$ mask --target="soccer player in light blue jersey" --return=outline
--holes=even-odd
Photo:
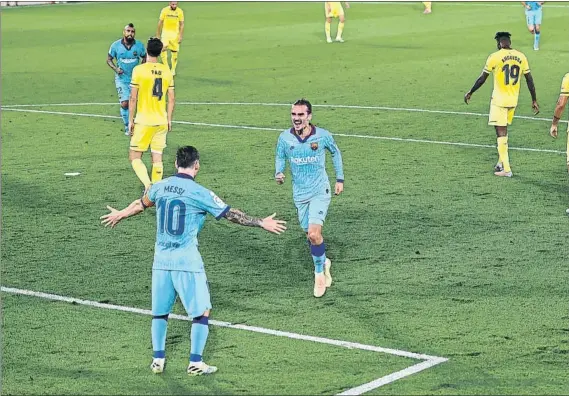
[[[124,27],[123,38],[112,43],[109,49],[107,60],[107,64],[115,73],[115,83],[119,98],[120,104],[120,112],[124,125],[125,135],[130,136],[128,129],[129,119],[129,107],[130,85],[134,67],[141,63],[145,63],[146,51],[142,42],[135,40],[135,29],[133,24],[130,23]]]
[[[332,156],[336,177],[334,192],[337,196],[343,191],[344,183],[344,174],[341,153],[332,136],[328,131],[311,124],[312,114],[312,105],[306,99],[300,99],[292,105],[291,116],[293,127],[282,132],[279,136],[276,149],[275,172],[275,179],[278,184],[282,184],[285,177],[284,173],[287,161],[289,162],[292,176],[293,196],[294,203],[297,209],[299,221],[302,228],[307,234],[315,269],[314,297],[322,297],[333,281],[330,273],[331,261],[326,257],[324,240],[322,234],[322,229],[331,199],[331,191],[330,182],[325,167],[325,153],[327,149]]]
[[[525,8],[525,12],[528,30],[534,35],[534,50],[539,50],[540,32],[540,28],[542,21],[542,6],[544,2],[531,1],[527,2],[521,2]]]
[[[192,375],[210,374],[218,371],[216,367],[210,366],[203,362],[202,357],[209,332],[208,323],[211,307],[210,294],[202,258],[198,249],[198,235],[203,226],[208,212],[218,220],[224,218],[232,222],[246,226],[259,227],[279,235],[286,230],[285,221],[274,219],[275,214],[262,219],[252,217],[225,204],[216,194],[199,184],[194,180],[200,168],[199,153],[195,147],[186,146],[178,149],[175,164],[178,174],[153,184],[145,193],[142,198],[134,201],[126,208],[120,211],[108,206],[110,213],[101,217],[103,225],[113,227],[123,219],[141,213],[145,208],[156,205],[157,211],[157,232],[152,277],[152,324],[151,328],[153,352],[153,360],[150,369],[155,373],[162,373],[165,365],[165,349],[168,317],[178,294],[187,313],[192,319],[190,341],[191,347],[187,374]]]

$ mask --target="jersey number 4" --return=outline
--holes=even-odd
[[[161,233],[166,233],[172,236],[178,236],[183,234],[185,229],[186,206],[183,201],[176,199],[175,200],[159,199],[157,205],[160,220],[158,230]]]
[[[502,69],[503,73],[504,71],[504,76],[505,80],[504,81],[505,85],[510,85],[510,81],[511,83],[511,85],[516,85],[519,79],[520,75],[520,68],[518,65],[514,65],[510,66],[509,64],[505,64]]]
[[[159,101],[161,100],[163,96],[162,79],[163,78],[155,78],[154,81],[153,89],[152,90],[152,95],[153,97],[157,97]]]

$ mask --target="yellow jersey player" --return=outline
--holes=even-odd
[[[344,42],[342,35],[344,27],[345,21],[345,16],[344,11],[342,7],[341,2],[325,2],[325,14],[326,18],[325,27],[326,38],[328,43],[332,43],[331,34],[331,24],[332,18],[339,18],[337,33],[335,41],[340,42]],[[344,1],[346,8],[350,8],[349,3]]]
[[[161,38],[164,46],[162,56],[161,54],[162,62],[168,67],[168,56],[167,51],[170,50],[171,60],[171,70],[173,75],[175,75],[180,45],[183,39],[184,27],[184,14],[181,8],[177,6],[178,1],[171,1],[168,6],[163,8],[160,13],[156,36]]]
[[[131,83],[131,95],[129,101],[129,130],[131,137],[129,155],[129,159],[136,174],[143,184],[146,190],[154,183],[162,179],[163,171],[162,154],[166,144],[166,138],[167,132],[171,131],[173,113],[175,101],[173,76],[168,67],[158,62],[158,57],[162,53],[163,45],[159,38],[150,38],[147,44],[147,63],[134,67]],[[142,155],[150,147],[152,157],[152,179],[150,179],[146,167],[142,161]]]
[[[483,85],[490,73],[494,73],[494,84],[490,107],[489,122],[496,130],[499,159],[495,169],[495,175],[508,177],[512,176],[509,160],[507,128],[512,122],[518,101],[520,86],[520,76],[524,74],[532,99],[532,106],[534,114],[538,114],[539,110],[534,83],[526,56],[521,52],[511,48],[511,35],[507,32],[498,32],[495,37],[497,43],[498,51],[489,56],[482,72],[472,88],[464,95],[464,100],[467,105],[473,93]]]
[[[422,2],[425,8],[423,13],[426,14],[430,14],[432,11],[432,2],[430,1],[426,2]]]
[[[565,108],[569,100],[569,72],[563,77],[560,94],[555,108],[551,127],[550,128],[550,134],[553,138],[557,138],[558,134],[558,124],[563,114]],[[568,131],[567,150],[567,167],[569,173],[569,126],[568,124],[567,133]],[[569,209],[567,209],[567,213],[569,214]]]

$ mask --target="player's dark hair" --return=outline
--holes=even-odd
[[[508,32],[497,32],[495,36],[495,40],[499,41],[503,39],[505,39],[510,40],[511,36],[512,35]]]
[[[191,146],[184,146],[178,148],[176,155],[176,160],[178,168],[191,168],[195,163],[195,162],[199,160],[199,152],[195,147]]]
[[[134,28],[134,24],[133,23],[129,23],[127,26],[131,28]]]
[[[162,42],[159,38],[153,37],[148,40],[147,45],[147,52],[150,56],[154,57],[158,57],[161,53],[163,48],[163,44]]]
[[[297,105],[301,106],[303,105],[307,107],[308,114],[311,114],[312,112],[312,107],[311,103],[307,100],[303,98],[302,98],[293,103],[293,106],[297,106]]]

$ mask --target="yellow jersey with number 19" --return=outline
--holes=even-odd
[[[517,107],[522,75],[530,73],[528,61],[525,55],[519,51],[512,49],[501,49],[489,56],[484,67],[483,71],[489,74],[494,73],[493,82],[494,86],[492,95],[491,104],[502,107]]]
[[[171,72],[167,66],[161,63],[148,62],[143,64],[136,66],[133,71],[131,83],[132,87],[138,88],[137,108],[136,109],[135,124],[150,126],[161,125],[165,125],[168,123],[166,105],[166,98],[168,89],[174,88],[174,80]]]

